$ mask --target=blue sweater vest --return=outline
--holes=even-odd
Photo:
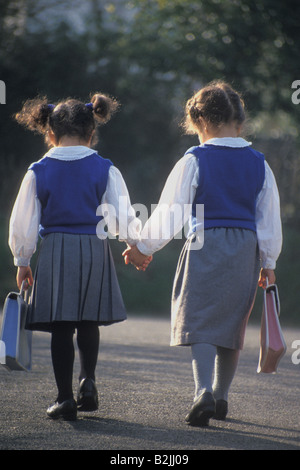
[[[255,215],[256,209],[256,199],[263,186],[265,176],[264,155],[249,147],[236,148],[207,145],[193,147],[186,152],[194,154],[198,160],[199,168],[199,180],[192,210],[192,229],[195,230],[196,222],[196,204],[204,204],[204,229],[221,227],[242,228],[256,231]]]
[[[29,168],[34,171],[36,178],[37,196],[41,203],[42,210],[41,211],[40,234],[42,237],[49,233],[58,232],[80,234],[96,234],[96,225],[101,219],[96,213],[97,208],[101,202],[102,197],[106,189],[109,169],[112,164],[109,160],[105,159],[95,153],[81,159],[68,161],[47,157],[42,158],[39,162],[32,164]]]

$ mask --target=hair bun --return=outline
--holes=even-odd
[[[214,81],[198,91],[188,100],[186,104],[184,125],[186,132],[191,134],[198,133],[200,123],[199,118],[201,117],[207,124],[217,128],[226,123],[229,123],[235,121],[240,125],[245,121],[245,116],[244,103],[239,94],[228,83],[221,81]]]
[[[189,111],[192,118],[195,120],[199,119],[199,117],[202,117],[202,112],[197,105],[197,102],[193,100],[189,107]]]

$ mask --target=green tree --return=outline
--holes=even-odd
[[[112,8],[111,13],[120,34],[110,49],[112,57],[122,56],[123,69],[127,69],[127,84],[131,90],[130,79],[134,74],[135,85],[139,80],[158,97],[162,96],[163,104],[171,110],[171,116],[180,116],[185,101],[195,89],[214,79],[224,79],[243,92],[251,121],[249,132],[262,149],[268,151],[268,157],[278,179],[282,197],[283,214],[285,218],[299,221],[300,207],[300,177],[299,140],[300,107],[292,103],[292,83],[298,78],[298,52],[300,48],[300,37],[297,32],[300,18],[300,8],[296,0],[257,0],[213,0],[209,1],[193,0],[133,0],[129,5],[131,12],[129,26],[127,17],[118,15],[118,10]],[[172,136],[173,146],[169,145],[169,155],[164,154],[165,165],[169,167],[181,151],[181,144],[186,142],[174,132]],[[154,118],[158,124],[158,113]]]
[[[41,157],[45,150],[43,140],[20,128],[12,119],[12,115],[19,110],[24,100],[39,94],[46,95],[53,101],[69,96],[88,99],[89,92],[98,90],[107,92],[118,98],[122,105],[120,111],[108,125],[100,129],[99,153],[113,160],[123,173],[133,201],[151,204],[156,203],[165,180],[173,165],[190,145],[197,143],[197,138],[183,135],[179,125],[183,115],[183,106],[193,91],[212,79],[226,79],[244,94],[251,123],[249,139],[265,153],[276,175],[280,190],[284,220],[300,227],[300,211],[299,106],[292,103],[292,82],[298,79],[298,52],[300,48],[298,30],[300,11],[297,0],[159,0],[85,0],[2,0],[0,7],[0,79],[6,83],[7,104],[0,107],[1,146],[0,151],[0,211],[3,248],[0,252],[1,266],[1,286],[6,294],[8,284],[6,266],[11,264],[11,256],[7,248],[8,219],[22,176],[31,162]],[[126,286],[123,292],[130,291],[133,277],[142,300],[145,294],[150,308],[168,307],[174,266],[179,247],[173,241],[157,258],[156,265],[143,276],[126,270],[121,277]],[[149,296],[144,284],[151,277],[153,289]],[[294,246],[297,242],[297,230],[293,234]]]

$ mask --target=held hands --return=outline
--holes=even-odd
[[[121,254],[124,256],[124,260],[125,264],[132,264],[137,268],[135,269],[140,270],[145,271],[148,266],[152,260],[153,258],[152,256],[148,256],[141,253],[136,246],[131,246],[133,247],[129,247]]]

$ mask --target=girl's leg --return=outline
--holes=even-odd
[[[215,376],[213,386],[213,391],[214,397],[216,401],[216,408],[215,419],[221,420],[225,420],[228,412],[228,397],[229,389],[235,374],[237,368],[239,357],[240,350],[235,350],[219,347],[217,349],[217,353],[215,369]]]
[[[96,323],[87,321],[79,323],[77,330],[77,340],[79,351],[80,364],[81,368],[80,369],[79,382],[80,384],[77,395],[77,407],[79,411],[95,411],[98,407],[98,395],[95,383],[95,371],[98,357],[99,343],[99,338],[100,338],[98,325]]]
[[[195,386],[195,395],[193,405],[185,420],[192,426],[207,426],[209,423],[209,419],[215,414],[215,401],[212,394],[212,379],[216,353],[216,346],[205,343],[198,343],[196,344],[192,344],[191,351],[192,349],[192,363]]]
[[[216,400],[228,400],[228,392],[236,371],[239,359],[239,355],[240,351],[221,347],[217,347],[217,352],[215,368],[215,374],[213,386],[213,393]]]
[[[100,338],[98,325],[93,322],[83,321],[78,325],[77,332],[77,342],[79,351],[80,365],[80,370],[79,381],[80,381],[86,378],[89,378],[95,381],[95,371],[98,357],[99,345],[99,338]]]
[[[206,343],[196,343],[192,345],[191,349],[192,355],[192,361],[193,373],[195,385],[195,401],[202,394],[205,392],[209,392],[212,393],[212,384],[216,353],[216,346]]]
[[[236,371],[238,363],[240,351],[219,347],[205,343],[192,344],[192,362],[195,385],[195,393],[194,406],[186,419],[191,423],[193,422],[197,424],[205,422],[205,417],[201,416],[204,412],[210,413],[212,404],[211,392],[216,403],[216,409],[214,415],[216,419],[225,419],[228,408],[228,392]],[[212,385],[213,375],[214,380]]]
[[[60,403],[73,398],[72,381],[73,375],[74,353],[74,347],[73,340],[74,328],[66,322],[58,322],[53,325],[51,343],[51,353],[54,372],[58,390],[57,402]]]

